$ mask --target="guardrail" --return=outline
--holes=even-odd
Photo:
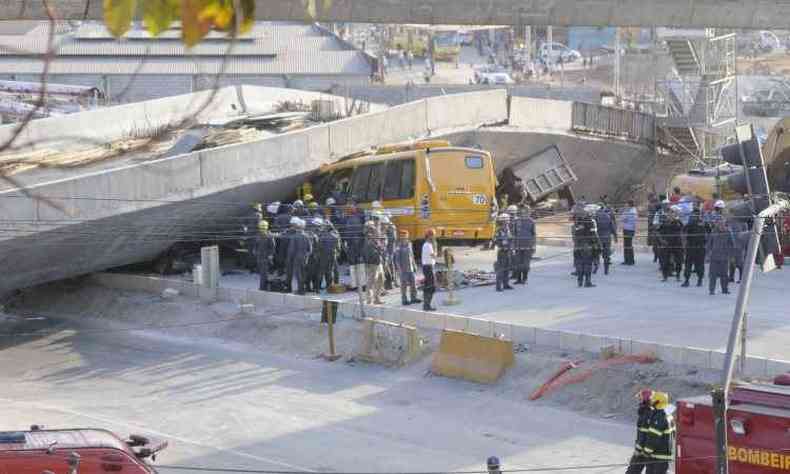
[[[572,110],[572,127],[573,131],[621,138],[640,143],[651,144],[655,142],[655,116],[639,112],[603,106],[602,105],[574,102]]]

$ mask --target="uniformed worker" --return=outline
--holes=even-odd
[[[286,256],[287,276],[287,286],[289,292],[293,291],[292,284],[293,279],[296,278],[297,284],[297,294],[301,295],[305,295],[305,268],[308,263],[309,258],[313,251],[312,242],[305,231],[305,223],[301,218],[293,217],[291,223],[293,229],[288,238],[288,247]]]
[[[399,277],[398,273],[395,269],[394,258],[395,247],[398,239],[396,227],[386,215],[382,217],[381,222],[383,237],[386,238],[385,247],[385,252],[383,265],[386,289],[391,289],[399,287]]]
[[[418,297],[416,287],[416,277],[417,267],[413,251],[412,243],[409,239],[409,233],[406,229],[399,232],[399,238],[395,246],[393,260],[400,277],[400,286],[403,306],[423,302]]]
[[[535,223],[530,214],[530,207],[525,205],[520,210],[516,219],[512,224],[514,244],[514,256],[515,262],[514,267],[516,284],[527,284],[532,258],[535,252],[536,236],[536,230]]]
[[[649,431],[649,423],[653,412],[653,408],[651,400],[653,392],[650,390],[642,390],[635,396],[639,401],[639,405],[637,414],[636,433],[634,451],[625,474],[641,474],[646,468],[651,461],[645,453],[644,449],[647,444],[647,438]]]
[[[327,291],[331,285],[339,283],[337,280],[337,260],[341,245],[340,240],[340,236],[329,221],[324,221],[319,234],[320,249],[319,256],[319,272],[316,284],[319,291],[323,283],[325,283]]]
[[[612,241],[617,242],[617,229],[616,222],[610,209],[603,205],[600,208],[596,213],[595,217],[596,225],[601,246],[601,255],[604,267],[604,274],[608,275],[610,270],[612,250]]]
[[[684,267],[684,276],[685,280],[681,287],[690,287],[690,278],[693,272],[697,275],[697,287],[702,287],[705,270],[705,252],[707,232],[705,227],[702,221],[702,217],[699,209],[695,209],[690,216],[689,221],[684,230],[686,241],[686,247]]]
[[[669,468],[669,464],[673,459],[674,445],[675,423],[673,417],[665,412],[669,405],[669,394],[662,392],[653,392],[651,399],[653,409],[648,422],[648,431],[643,449],[646,456],[649,460],[646,470],[647,474],[666,474]]]
[[[319,267],[319,260],[321,249],[319,243],[319,233],[324,221],[318,217],[307,218],[305,232],[311,242],[312,250],[305,266],[305,291],[318,293],[321,291],[315,286],[320,277]]]
[[[364,243],[364,239],[363,228],[364,224],[362,216],[355,204],[351,202],[348,207],[346,215],[343,221],[343,227],[340,232],[351,273],[351,289],[355,290],[365,284],[363,280],[364,270],[364,262],[362,258],[362,247]]]
[[[495,263],[496,283],[496,291],[501,292],[504,290],[513,288],[509,283],[509,273],[512,262],[513,244],[513,240],[510,228],[510,215],[507,213],[501,213],[497,219],[497,227],[494,238],[494,243],[497,249],[497,254]]]
[[[365,266],[365,273],[367,278],[366,289],[366,296],[367,304],[383,304],[380,298],[383,290],[383,270],[382,265],[385,249],[382,241],[375,224],[373,221],[367,221],[365,225],[363,250],[362,248],[363,259]]]
[[[658,228],[658,235],[661,245],[661,252],[658,259],[661,263],[662,281],[666,282],[670,276],[674,275],[678,281],[680,281],[682,268],[684,251],[682,238],[683,232],[683,225],[680,220],[680,208],[676,206],[672,206],[667,212],[665,218]]]
[[[575,238],[574,255],[574,259],[576,263],[576,272],[578,287],[585,287],[589,288],[595,286],[591,280],[593,265],[601,251],[601,247],[595,223],[594,217],[599,207],[594,205],[585,206],[583,217],[577,219],[574,231]]]
[[[286,256],[288,245],[287,239],[289,231],[291,227],[292,210],[289,206],[283,205],[278,202],[271,205],[277,205],[276,216],[273,221],[272,225],[272,229],[276,236],[276,246],[274,262],[274,266],[279,274],[282,275],[286,272]]]
[[[714,296],[715,292],[717,278],[720,282],[721,290],[722,294],[729,294],[728,285],[729,280],[728,269],[730,259],[736,250],[736,238],[724,219],[719,219],[715,224],[715,228],[707,235],[706,250],[706,260],[710,262],[709,269],[709,294]]]
[[[268,278],[271,264],[275,253],[276,245],[274,235],[269,232],[269,225],[267,221],[263,220],[258,223],[258,234],[255,249],[255,254],[257,265],[257,269],[260,278],[259,285],[259,290],[266,291],[270,290]]]

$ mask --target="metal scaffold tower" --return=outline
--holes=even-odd
[[[687,158],[691,167],[702,167],[718,164],[718,150],[733,136],[737,115],[736,34],[713,29],[697,30],[657,29],[657,40],[665,44],[673,63],[673,70],[668,78],[657,81],[656,88],[659,105],[657,109],[657,122],[662,143],[677,155]]]

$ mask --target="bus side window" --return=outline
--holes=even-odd
[[[387,164],[385,181],[383,195],[383,200],[393,200],[400,199],[402,175],[405,160],[398,160],[396,161],[391,161]]]
[[[399,199],[410,199],[414,197],[415,193],[415,184],[416,180],[415,173],[415,161],[411,159],[401,161],[403,164],[401,177]]]
[[[358,166],[354,171],[352,181],[352,197],[357,202],[368,202],[366,200],[368,187],[371,175],[372,165]]]
[[[370,202],[381,199],[381,195],[382,187],[384,183],[386,162],[371,166],[371,171],[370,180],[368,184],[368,188],[366,198],[366,202]]]

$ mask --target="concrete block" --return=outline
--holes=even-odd
[[[528,130],[541,129],[546,129],[562,131],[570,131],[572,124],[572,113],[573,101],[568,101],[520,97],[514,97],[511,100],[511,104],[509,122],[510,125]]]
[[[536,345],[536,328],[515,324],[511,325],[511,340],[515,343],[531,345]]]
[[[508,323],[495,322],[493,329],[496,338],[503,337],[507,340],[513,341],[513,325]]]
[[[494,331],[494,323],[493,321],[475,318],[467,318],[469,327],[468,332],[482,336],[487,337],[493,337]]]
[[[417,315],[417,326],[428,329],[441,330],[445,328],[451,316],[442,314],[420,311],[414,311]]]
[[[447,315],[443,329],[447,329],[451,330],[468,332],[468,328],[469,324],[468,318],[462,316],[452,315]]]
[[[764,377],[768,375],[768,361],[766,358],[750,356],[746,358],[745,371],[745,376],[756,377]]]
[[[539,328],[535,328],[535,345],[544,347],[555,348],[561,348],[561,332],[559,331],[547,330]]]
[[[427,111],[427,128],[432,131],[474,125],[503,122],[508,119],[507,110],[507,92],[504,88],[495,90],[438,96],[426,99]]]
[[[781,374],[790,373],[790,361],[778,360],[771,360],[770,358],[767,362],[766,372],[769,377],[774,377]]]
[[[713,351],[695,348],[690,348],[684,348],[683,355],[684,365],[697,368],[708,369],[711,367],[711,352]]]

